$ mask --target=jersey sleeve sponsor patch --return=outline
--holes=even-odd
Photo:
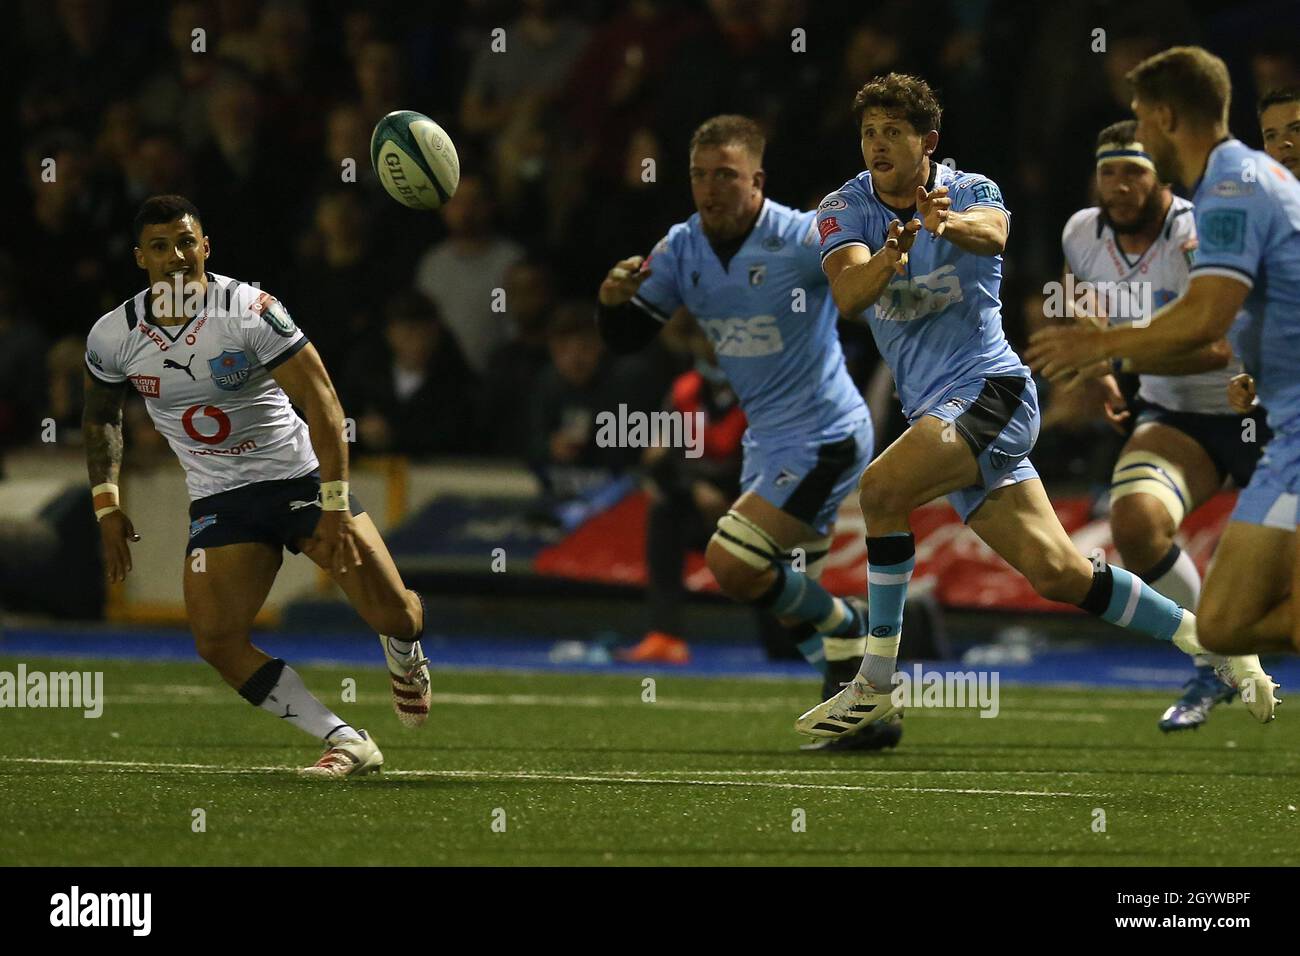
[[[286,338],[292,337],[296,333],[297,329],[295,324],[279,300],[265,292],[261,292],[256,299],[250,305],[250,310],[253,314],[258,315],[279,335]]]
[[[1003,197],[998,186],[990,181],[979,181],[972,187],[972,204],[991,204],[1004,205]]]
[[[820,236],[821,244],[824,245],[830,236],[843,231],[835,216],[827,216],[820,219],[818,223],[818,228]]]

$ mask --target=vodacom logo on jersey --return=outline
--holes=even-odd
[[[181,420],[183,429],[190,438],[201,443],[211,445],[219,444],[228,438],[232,429],[231,421],[224,411],[215,405],[196,404],[189,407],[183,414]],[[216,429],[210,434],[204,434],[195,423],[196,418],[204,420],[204,430]]]

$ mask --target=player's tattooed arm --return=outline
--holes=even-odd
[[[301,411],[308,425],[310,440],[320,465],[320,481],[348,480],[348,459],[344,431],[344,413],[334,387],[314,345],[308,344],[293,356],[273,369],[272,375],[295,407]]]
[[[90,483],[92,487],[105,483],[117,484],[123,455],[123,406],[125,395],[125,384],[110,384],[102,382],[87,371],[85,377],[82,425]]]

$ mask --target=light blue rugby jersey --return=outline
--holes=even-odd
[[[836,327],[838,317],[818,255],[814,213],[796,211],[766,198],[752,231],[725,267],[703,233],[698,213],[672,227],[654,249],[645,267],[653,273],[641,286],[632,303],[664,322],[683,304],[711,339],[720,365],[737,394],[754,438],[761,440],[802,440],[827,443],[843,438],[868,416],[864,401],[847,372]]]
[[[1002,256],[976,256],[923,229],[916,235],[904,276],[895,274],[876,303],[866,313],[880,352],[892,371],[905,414],[911,420],[927,411],[949,386],[971,378],[1014,374],[1031,375],[1008,343],[1002,329],[999,298]],[[875,193],[869,171],[864,171],[822,200],[817,215],[822,260],[837,249],[857,243],[876,253],[887,239],[889,222],[905,217],[884,204]],[[996,183],[978,174],[957,171],[933,162],[929,189],[947,185],[954,212],[988,205],[1010,216]]]
[[[1210,154],[1205,173],[1193,194],[1198,241],[1188,280],[1204,275],[1223,275],[1245,282],[1251,289],[1228,337],[1247,371],[1255,377],[1258,398],[1267,411],[1269,424],[1275,432],[1300,433],[1300,182],[1263,152],[1254,150],[1234,138],[1220,143]]]

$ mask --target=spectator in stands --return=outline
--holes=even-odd
[[[354,354],[345,388],[347,414],[355,420],[357,441],[362,452],[406,455],[418,459],[471,452],[475,438],[474,422],[465,410],[473,406],[475,382],[455,343],[441,323],[435,305],[418,292],[400,293],[387,306],[382,340],[371,337]]]
[[[448,231],[448,238],[433,247],[419,260],[414,285],[437,305],[447,327],[455,338],[471,368],[477,373],[483,373],[493,349],[509,340],[511,331],[501,294],[506,269],[524,255],[520,245],[497,234],[494,227],[495,204],[482,177],[470,171],[463,174],[457,193],[442,209],[443,219]]]
[[[43,356],[49,346],[41,328],[22,308],[15,264],[7,254],[0,254],[0,451],[37,440],[40,423],[47,407]],[[3,462],[0,460],[0,477],[3,477]]]
[[[167,39],[169,48],[166,54],[152,59],[145,79],[135,98],[143,125],[170,131],[190,149],[201,145],[208,137],[205,109],[205,97],[222,54],[215,49],[219,37],[225,38],[224,31],[215,29],[216,17],[209,6],[196,0],[182,0],[172,6],[168,19]]]
[[[642,641],[621,656],[624,660],[684,663],[690,660],[682,613],[685,600],[683,573],[687,552],[703,550],[717,523],[740,493],[741,443],[747,424],[735,394],[717,364],[710,342],[697,325],[691,323],[690,343],[696,366],[675,379],[666,403],[667,410],[685,416],[696,416],[703,424],[702,454],[696,458],[686,457],[686,449],[663,447],[647,449],[642,460],[650,502],[646,535],[649,629]]]
[[[293,194],[281,184],[291,176],[286,164],[272,160],[281,153],[274,136],[274,124],[264,121],[263,103],[254,80],[240,68],[226,64],[214,78],[207,101],[210,144],[196,154],[195,170],[198,193],[195,202],[204,213],[204,229],[212,241],[213,266],[220,272],[249,281],[257,280],[272,288],[274,278],[267,271],[285,266],[284,241],[277,228],[267,228],[264,220],[284,215],[284,197]]]
[[[572,301],[558,307],[548,329],[549,366],[541,373],[535,393],[527,399],[532,411],[532,437],[531,460],[549,496],[560,501],[578,495],[608,481],[611,476],[637,462],[639,450],[623,447],[602,447],[597,441],[597,416],[602,412],[617,412],[620,401],[627,402],[629,396],[606,352],[586,301]]]
[[[483,37],[474,59],[461,103],[460,124],[464,132],[472,136],[486,136],[505,132],[539,114],[562,87],[586,40],[588,29],[575,20],[556,14],[552,0],[525,0],[523,15],[505,27],[506,56],[491,47],[491,36]]]
[[[345,362],[359,342],[382,333],[382,318],[379,311],[385,298],[402,286],[399,275],[388,266],[383,252],[375,246],[362,198],[355,188],[340,186],[318,199],[311,228],[302,236],[296,267],[282,294],[287,308],[309,335],[329,368]],[[280,287],[267,284],[273,294]],[[214,239],[214,256],[219,249]]]
[[[539,259],[529,258],[515,263],[508,268],[505,278],[506,312],[513,325],[513,338],[493,351],[486,368],[480,415],[483,449],[487,454],[524,458],[531,439],[529,416],[520,414],[520,396],[533,396],[540,375],[549,363],[547,327],[553,303],[553,284],[550,271]]]

